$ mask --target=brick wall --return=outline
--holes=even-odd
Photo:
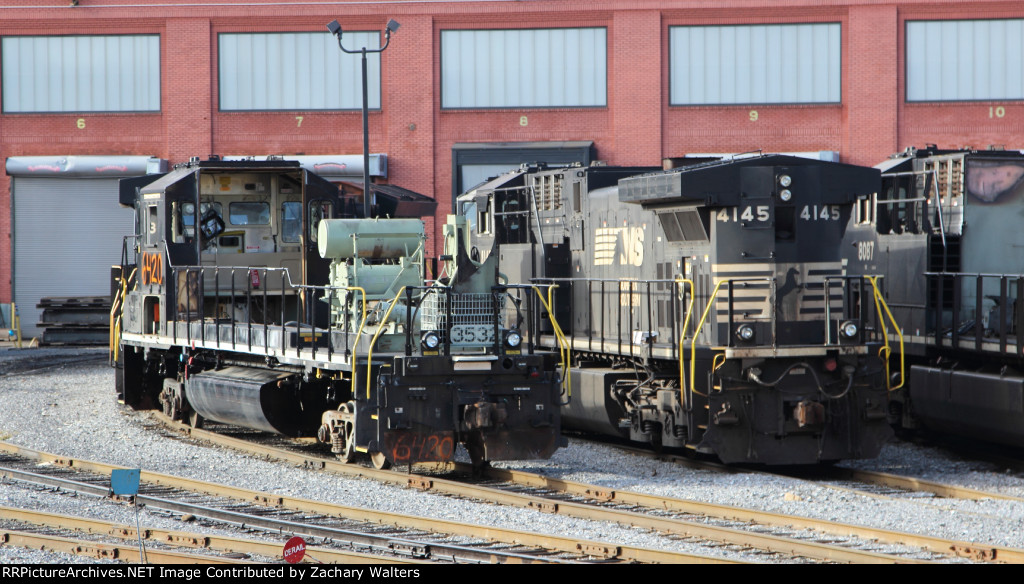
[[[935,143],[944,147],[1001,145],[1023,147],[1024,106],[1021,102],[904,104],[903,49],[905,20],[945,18],[1024,18],[1024,5],[1010,0],[965,3],[954,0],[781,0],[625,0],[414,3],[393,2],[283,5],[279,2],[210,2],[204,7],[190,0],[166,0],[144,7],[134,0],[84,0],[73,9],[66,0],[0,0],[0,35],[160,33],[162,112],[155,114],[118,114],[0,115],[0,155],[153,155],[177,164],[193,156],[264,154],[359,154],[362,150],[361,112],[219,112],[217,89],[217,34],[223,32],[281,31],[326,31],[326,23],[337,18],[347,29],[380,30],[390,17],[402,24],[382,58],[382,110],[369,113],[370,151],[389,154],[389,182],[436,197],[439,217],[427,222],[432,246],[437,244],[445,214],[451,207],[453,144],[477,142],[594,141],[598,158],[613,164],[657,165],[661,158],[699,152],[836,150],[846,163],[873,164],[905,146]],[[668,106],[668,25],[839,22],[842,26],[842,104],[705,107]],[[553,26],[604,27],[608,30],[608,107],[449,111],[440,108],[440,31],[449,28],[536,28]],[[0,302],[11,301],[11,232],[9,180],[0,180]]]
[[[844,94],[843,141],[842,151],[845,155],[845,161],[857,164],[874,165],[898,149],[896,108],[898,99],[897,80],[897,40],[898,20],[896,6],[859,6],[850,8],[848,32],[843,34],[848,64],[845,68],[843,90]]]

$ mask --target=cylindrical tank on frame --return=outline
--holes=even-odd
[[[321,256],[326,259],[350,258],[379,259],[391,259],[412,255],[425,239],[424,223],[419,219],[326,219],[319,223],[317,237],[318,249]]]
[[[193,375],[186,381],[186,396],[193,409],[205,418],[218,422],[292,436],[300,435],[310,421],[298,396],[281,386],[283,381],[292,374],[287,372],[247,367],[230,366]],[[319,420],[319,412],[314,419]]]

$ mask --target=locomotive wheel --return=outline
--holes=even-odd
[[[174,407],[172,401],[165,396],[161,396],[162,409],[163,413],[172,420],[177,419],[178,411],[177,413]]]
[[[379,470],[385,470],[391,468],[392,464],[386,457],[383,452],[374,452],[370,454],[371,461],[374,467]]]
[[[204,424],[204,418],[197,412],[193,410],[190,413],[188,419],[190,426],[197,429],[201,429]]]
[[[353,463],[356,458],[356,453],[354,439],[354,433],[351,424],[346,424],[345,433],[345,440],[342,454],[337,455],[339,459],[346,463]]]
[[[475,433],[467,438],[465,445],[471,460],[472,475],[475,477],[482,477],[490,466],[489,461],[485,460],[485,450],[482,438],[479,434]]]
[[[182,421],[185,417],[178,401],[173,395],[167,395],[166,392],[160,395],[159,401],[161,404],[163,413],[174,421]]]
[[[339,408],[344,414],[344,426],[343,430],[344,434],[344,443],[342,453],[336,456],[345,463],[354,463],[357,457],[357,453],[355,448],[354,425],[356,406],[355,402],[351,401],[345,403]]]

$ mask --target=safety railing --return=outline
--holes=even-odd
[[[702,289],[694,281],[686,279],[641,281],[588,278],[561,278],[535,279],[539,283],[558,284],[568,290],[569,313],[574,320],[567,337],[559,327],[557,337],[571,355],[577,352],[615,352],[619,355],[648,362],[654,358],[671,359],[679,363],[679,388],[696,394],[696,353],[699,346],[709,346],[777,349],[780,344],[775,306],[759,319],[771,330],[763,342],[743,344],[732,333],[740,323],[753,321],[736,307],[747,298],[738,292],[753,286],[763,286],[768,300],[777,298],[777,283],[773,277],[758,277],[720,279],[712,289]],[[883,297],[878,276],[833,276],[824,278],[812,292],[822,296],[823,314],[819,319],[821,330],[817,343],[822,349],[875,342],[882,344],[879,357],[886,361],[888,379],[889,358],[895,351],[890,345],[887,331],[891,328],[900,338],[900,382],[889,389],[902,387],[904,370],[902,334]],[[704,331],[713,311],[716,325],[724,325],[724,334]],[[856,327],[854,334],[844,337],[839,328],[852,322]],[[545,306],[551,315],[558,314],[558,307],[552,302]],[[658,342],[659,332],[670,336],[671,343]],[[651,349],[640,353],[634,347],[646,345]],[[654,348],[663,350],[655,357]],[[693,309],[699,305],[699,318]]]
[[[386,305],[381,321],[386,323],[393,310],[404,297],[407,307],[405,333],[405,354],[410,357],[413,353],[413,337],[417,330],[421,334],[432,332],[441,334],[437,348],[438,354],[449,356],[453,354],[452,329],[464,322],[469,326],[482,324],[493,329],[493,338],[490,344],[492,354],[500,354],[503,341],[501,332],[511,328],[520,330],[519,323],[528,323],[526,349],[529,355],[535,353],[536,333],[532,324],[539,313],[530,290],[536,290],[538,302],[550,307],[550,289],[547,303],[537,286],[508,284],[492,286],[490,316],[483,315],[476,299],[470,300],[471,311],[468,315],[459,313],[459,309],[467,305],[456,302],[458,295],[450,286],[403,286]],[[429,325],[442,327],[438,329],[429,329],[424,325],[416,326],[412,308],[421,308],[429,295],[439,295]],[[369,343],[367,354],[366,397],[371,398],[372,356],[378,340],[384,331],[384,327],[378,327]],[[511,299],[515,325],[509,325],[502,320],[509,318],[504,309],[507,297]],[[567,372],[567,352],[563,351],[562,358],[563,373]],[[525,312],[520,312],[525,301]],[[569,375],[563,374],[563,380],[568,379]]]
[[[878,283],[880,276],[865,276],[871,283],[879,326],[884,343],[879,352],[879,356],[885,362],[886,370],[886,381],[889,392],[898,389],[905,384],[905,355],[904,340],[902,332],[885,301]],[[899,377],[900,383],[893,385],[889,364],[892,351],[890,344],[886,319],[890,323],[898,337],[900,345],[899,350],[900,366]]]
[[[180,266],[172,267],[168,293],[171,301],[168,333],[175,344],[199,342],[205,346],[272,355],[271,350],[283,355],[292,350],[297,357],[308,348],[315,360],[322,349],[330,360],[337,349],[330,341],[334,332],[348,332],[348,326],[336,327],[329,316],[329,302],[346,287],[310,286],[292,283],[289,268]],[[274,347],[271,342],[272,335],[279,335]],[[289,334],[295,341],[288,342]]]
[[[1024,298],[1024,274],[1010,274],[947,272],[926,272],[925,276],[930,284],[931,301],[927,303],[932,313],[930,330],[931,342],[940,347],[949,339],[953,347],[961,347],[964,342],[971,345],[974,351],[1019,356],[1024,356],[1024,313],[1021,303]],[[953,299],[945,298],[950,289]]]
[[[417,314],[426,298],[435,297],[431,313],[432,325],[440,325],[438,354],[450,355],[473,349],[499,353],[506,330],[535,322],[545,298],[535,285],[504,285],[492,287],[486,307],[474,296],[469,314],[462,296],[449,287],[437,285],[403,287],[391,300],[369,301],[363,288],[293,284],[288,268],[179,266],[171,268],[171,277],[167,279],[169,304],[166,308],[168,317],[161,330],[176,344],[242,351],[268,356],[293,354],[299,358],[305,350],[313,360],[325,355],[329,361],[339,352],[350,358],[360,347],[360,339],[367,334],[369,316],[374,313],[378,325],[368,346],[367,359],[372,361],[372,353],[396,306],[403,303],[406,307],[403,330],[405,355],[412,355],[419,346],[419,335],[429,329],[421,324]],[[490,332],[486,343],[467,347],[453,340],[453,330],[460,326],[484,327]],[[526,325],[522,350],[533,354],[539,332]],[[343,318],[331,318],[330,307],[342,304]],[[127,292],[129,284],[126,279],[122,288]],[[357,312],[358,320],[347,317]],[[338,298],[345,291],[343,303]]]
[[[825,276],[824,281],[824,337],[826,346],[852,344],[867,340],[883,342],[885,338],[881,328],[869,327],[865,325],[880,322],[884,324],[884,312],[880,310],[885,301],[878,283],[879,276],[847,275],[845,276]],[[857,333],[853,339],[844,336],[841,330],[844,324],[855,324]],[[837,311],[834,307],[837,296],[840,306]],[[833,292],[838,287],[838,296]]]
[[[110,312],[109,362],[114,367],[119,359],[120,343],[124,303],[128,292],[134,286],[137,269],[137,246],[135,242],[141,237],[137,235],[126,235],[122,240],[121,261],[118,272],[116,283],[116,289]]]
[[[566,290],[567,315],[586,315],[586,322],[573,322],[569,329],[573,332],[565,338],[569,351],[605,351],[611,341],[617,353],[635,358],[650,358],[649,352],[642,355],[637,354],[636,347],[641,345],[658,346],[669,352],[671,358],[678,358],[678,353],[674,341],[682,332],[680,323],[686,316],[683,311],[684,289],[688,281],[667,279],[645,280],[634,280],[591,278],[538,278],[533,280],[534,284]],[[561,307],[557,306],[557,298],[553,297],[550,308],[551,322],[557,323],[556,317]],[[584,301],[580,301],[579,285],[585,286]],[[658,341],[659,331],[664,331],[667,341]],[[564,330],[563,323],[559,323],[559,331]]]
[[[735,327],[736,316],[734,308],[735,300],[735,289],[737,285],[749,282],[768,282],[770,289],[769,298],[776,299],[776,284],[774,278],[763,277],[737,278],[720,280],[715,286],[707,301],[699,322],[695,330],[695,337],[702,329],[711,310],[716,304],[717,295],[724,284],[727,290],[726,341],[728,346],[733,346],[733,339],[730,333]],[[691,400],[693,393],[697,393],[695,385],[696,350],[698,343],[694,341],[691,345],[690,358],[690,386]],[[770,336],[772,348],[776,346],[776,327],[775,312],[773,308],[769,315],[771,332]]]

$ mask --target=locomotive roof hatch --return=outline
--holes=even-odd
[[[501,188],[508,188],[524,185],[524,177],[532,171],[525,164],[523,166],[503,172],[497,176],[488,178],[488,179],[472,187],[462,194],[458,198],[466,197],[471,199],[479,191],[485,192]]]
[[[741,196],[745,195],[746,174],[743,170],[750,169],[754,172],[762,172],[769,168],[802,167],[807,171],[815,172],[820,176],[821,202],[835,204],[846,203],[878,191],[880,187],[880,173],[877,169],[777,154],[752,157],[721,160],[626,178],[619,182],[619,197],[622,202],[650,205],[677,203],[682,199],[710,206],[733,206],[739,204]]]
[[[437,205],[436,200],[425,195],[395,185],[373,184],[371,188],[379,206],[381,215],[393,218],[401,218],[434,216]]]

